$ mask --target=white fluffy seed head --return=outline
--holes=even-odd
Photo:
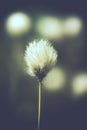
[[[32,76],[38,76],[36,77],[40,78],[44,77],[44,74],[46,74],[46,70],[52,68],[50,67],[54,66],[57,61],[57,56],[58,56],[56,51],[53,47],[48,41],[42,39],[38,41],[34,41],[31,43],[29,43],[27,47],[26,47],[24,59],[26,63],[27,67],[27,73]],[[41,76],[43,77],[40,77]]]

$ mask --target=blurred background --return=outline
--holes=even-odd
[[[29,76],[25,71],[25,64],[23,59],[25,50],[28,43],[35,39],[39,39],[43,38],[46,39],[52,43],[54,47],[58,52],[58,60],[57,64],[48,74],[43,80],[42,95],[41,118],[41,130],[83,130],[87,129],[87,42],[87,9],[85,1],[73,0],[74,1],[66,0],[46,0],[42,1],[16,0],[15,1],[7,0],[9,1],[1,0],[0,5],[0,129],[3,130],[9,129],[10,130],[37,130],[37,110],[38,88],[38,83],[36,79]]]

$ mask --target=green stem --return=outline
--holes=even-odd
[[[38,90],[39,88],[38,99],[38,130],[40,130],[40,121],[41,109],[41,82],[39,82],[39,84],[38,88],[39,86]]]

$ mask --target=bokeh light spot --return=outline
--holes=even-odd
[[[61,38],[63,34],[62,29],[62,20],[55,17],[47,16],[43,17],[41,17],[37,22],[36,29],[37,31],[40,35],[49,39],[57,39]]]
[[[21,12],[17,12],[12,14],[7,18],[6,23],[6,25],[5,23],[7,33],[13,36],[17,36],[18,34],[18,36],[23,34],[29,31],[29,30],[31,26],[31,21],[30,17],[26,14]]]
[[[54,68],[47,74],[46,79],[45,77],[43,83],[45,88],[50,91],[54,91],[62,89],[64,87],[66,80],[66,76],[64,71],[63,70],[63,69],[56,67]]]
[[[74,94],[74,95],[79,96],[84,94],[87,90],[87,74],[79,74],[73,78],[72,83],[72,90]]]
[[[64,21],[64,31],[65,35],[70,36],[74,36],[78,35],[81,31],[82,29],[82,24],[83,26],[82,21],[80,18],[74,17],[70,17],[65,20]]]

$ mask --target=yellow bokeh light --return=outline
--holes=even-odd
[[[75,76],[73,80],[72,81],[72,90],[74,94],[74,95],[79,96],[84,94],[87,90],[87,74],[80,74],[76,76]]]
[[[41,17],[38,21],[36,27],[36,31],[37,29],[38,33],[44,37],[51,39],[56,39],[61,38],[63,34],[62,29],[62,20],[55,17],[47,16],[43,17]]]
[[[68,19],[64,20],[64,31],[65,35],[72,36],[78,35],[81,31],[82,29],[82,23],[81,19],[80,19],[76,17],[69,17],[71,18],[66,18]]]
[[[52,69],[47,75],[44,79],[43,81],[44,87],[45,88],[48,90],[53,91],[59,90],[64,87],[66,79],[66,77],[64,71],[60,68],[56,67]]]
[[[17,36],[21,35],[29,31],[29,30],[31,26],[31,20],[29,16],[24,13],[20,12],[16,12],[16,13],[11,14],[7,19],[5,24],[6,30],[10,35]]]

